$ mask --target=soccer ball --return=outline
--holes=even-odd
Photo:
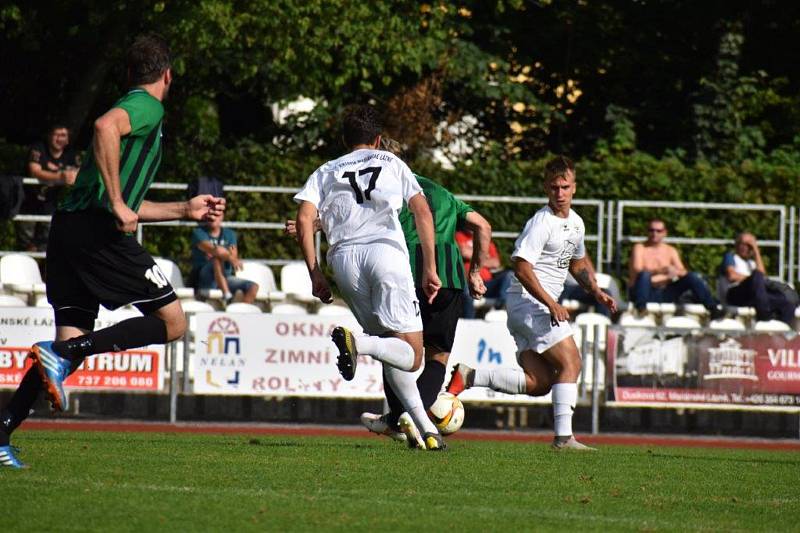
[[[454,395],[443,391],[428,411],[429,416],[436,426],[442,435],[448,435],[454,433],[460,429],[463,423],[465,414],[464,407],[461,401]]]

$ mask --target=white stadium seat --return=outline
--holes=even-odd
[[[760,332],[788,332],[792,331],[791,327],[784,322],[777,320],[772,320],[762,321],[758,321],[755,323],[754,330]]]
[[[155,257],[154,260],[156,264],[170,283],[175,291],[176,295],[181,299],[194,299],[194,290],[186,287],[183,281],[182,275],[177,265],[172,261],[168,259],[160,257]]]
[[[20,298],[16,296],[10,295],[0,294],[0,307],[26,307],[27,305],[25,301]],[[46,297],[45,300],[46,303]]]
[[[186,300],[181,302],[181,305],[185,313],[210,312],[214,312],[215,308],[211,305],[206,302],[199,301],[195,300]]]
[[[698,319],[692,316],[674,316],[667,318],[664,322],[664,326],[668,328],[697,329],[702,327]]]
[[[586,337],[589,343],[594,341],[595,328],[596,324],[600,326],[600,333],[599,346],[601,350],[605,350],[607,326],[611,325],[611,320],[607,317],[599,313],[589,312],[585,312],[576,316],[575,321],[576,329],[575,341],[579,349],[581,348],[583,335],[583,325],[586,329]]]
[[[283,266],[281,270],[281,289],[286,295],[302,302],[309,303],[314,302],[317,300],[312,294],[312,285],[305,262],[300,261],[294,261]]]
[[[745,325],[735,319],[729,318],[722,318],[724,319],[714,320],[710,321],[709,325],[708,325],[710,329],[718,330],[739,331],[745,331],[746,329]]]
[[[26,294],[30,300],[34,295],[44,294],[46,291],[36,260],[29,256],[24,254],[9,254],[0,258],[0,284],[6,292]]]
[[[619,320],[619,325],[627,327],[656,327],[656,322],[653,316],[649,315],[638,317],[631,313],[627,312],[622,314]]]
[[[304,315],[309,314],[307,309],[300,305],[288,303],[284,303],[273,306],[271,312],[272,314],[295,315]]]
[[[702,304],[692,303],[687,303],[682,306],[685,313],[688,314],[695,315],[703,317],[708,316],[709,312]]]
[[[339,305],[321,305],[317,311],[317,315],[328,316],[353,316],[353,315],[349,308],[345,306]]]
[[[225,312],[230,313],[261,313],[262,311],[259,307],[253,304],[242,302],[238,302],[226,305]]]
[[[184,312],[188,315],[189,331],[190,336],[194,334],[196,327],[196,318],[194,315],[199,312],[215,312],[215,308],[206,302],[194,300],[183,300],[180,302]]]
[[[486,314],[483,319],[488,322],[500,322],[505,323],[507,320],[507,311],[503,309],[490,309]]]
[[[283,301],[286,297],[285,293],[278,291],[273,272],[269,266],[261,262],[250,260],[242,261],[243,269],[237,272],[235,276],[255,282],[260,286],[256,297],[258,301]]]

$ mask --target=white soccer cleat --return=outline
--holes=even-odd
[[[361,414],[360,421],[369,431],[380,435],[387,436],[397,441],[406,442],[407,440],[406,434],[402,432],[393,430],[387,423],[386,419],[388,415],[379,415],[366,412]]]
[[[577,441],[573,435],[566,439],[556,436],[551,445],[552,449],[556,451],[561,451],[565,450],[574,451],[597,451],[597,449],[592,447],[587,446]]]
[[[399,424],[401,432],[405,435],[408,447],[412,449],[417,448],[425,450],[427,448],[419,431],[411,417],[408,413],[403,413],[399,419]]]

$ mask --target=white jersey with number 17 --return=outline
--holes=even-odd
[[[378,242],[389,242],[408,254],[404,236],[398,216],[403,204],[423,190],[407,165],[392,153],[379,150],[359,149],[322,165],[309,177],[304,186],[294,197],[296,202],[309,201],[319,210],[321,223],[330,247],[329,253],[348,245],[366,245]]]

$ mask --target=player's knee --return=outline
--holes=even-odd
[[[412,372],[419,370],[422,365],[422,357],[415,354],[414,362],[410,370]]]
[[[564,362],[559,370],[559,374],[563,377],[571,381],[576,380],[580,374],[582,368],[580,359],[575,360],[569,360]]]
[[[183,336],[187,328],[187,319],[183,313],[177,313],[165,320],[168,342],[170,342],[179,339]]]

